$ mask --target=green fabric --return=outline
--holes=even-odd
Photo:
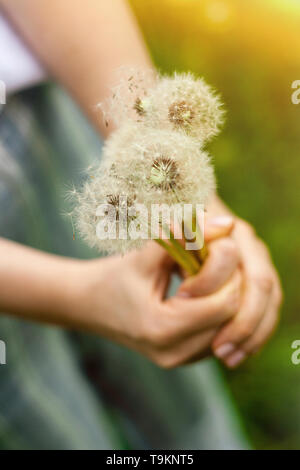
[[[0,339],[5,341],[7,346],[7,364],[0,367],[0,449],[86,449],[159,448],[240,449],[248,446],[222,375],[215,361],[205,361],[197,365],[164,372],[144,358],[122,347],[91,335],[77,334],[16,319],[0,314]],[[69,209],[65,196],[68,188],[81,181],[85,167],[101,155],[101,142],[72,102],[59,88],[50,85],[33,89],[11,98],[0,114],[0,235],[50,252],[68,256],[87,258],[96,255],[77,239],[73,240],[73,232],[70,220],[61,215]]]

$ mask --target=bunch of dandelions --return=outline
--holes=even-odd
[[[198,272],[206,254],[202,233],[197,222],[197,214],[194,208],[200,205],[204,208],[215,189],[215,180],[210,158],[203,150],[203,145],[219,132],[223,116],[220,99],[202,79],[194,79],[191,74],[175,75],[171,77],[152,77],[146,87],[144,76],[130,74],[114,91],[109,105],[106,109],[105,120],[112,118],[119,128],[107,140],[104,147],[102,160],[81,189],[75,192],[76,198],[76,206],[73,214],[77,230],[89,245],[107,253],[125,253],[131,250],[141,248],[149,239],[155,239],[190,275]],[[187,232],[192,235],[196,247],[194,251],[185,250],[183,242],[187,241]],[[186,222],[183,217],[186,205],[192,206],[192,216],[186,232]],[[178,224],[182,230],[180,242],[176,236]],[[168,208],[167,214],[160,208],[164,206]],[[123,90],[127,87],[127,93]]]
[[[76,192],[76,206],[73,213],[77,231],[90,246],[109,253],[125,253],[133,249],[139,249],[150,239],[154,239],[167,250],[172,257],[190,274],[195,274],[199,269],[201,260],[186,250],[174,235],[174,223],[178,214],[182,217],[185,204],[194,207],[198,204],[205,205],[215,188],[215,179],[209,156],[201,150],[196,140],[172,131],[158,130],[128,122],[113,134],[107,141],[104,147],[102,160],[97,168],[91,171],[91,176],[80,190]],[[199,256],[202,240],[198,232]],[[164,204],[168,211],[161,210]],[[179,224],[184,222],[179,218]],[[193,232],[192,225],[189,230]]]

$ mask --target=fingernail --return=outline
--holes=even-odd
[[[176,293],[177,298],[178,297],[185,298],[189,298],[191,297],[190,293],[184,291],[180,291]]]
[[[233,218],[229,216],[219,216],[208,220],[210,225],[220,226],[222,227],[231,225],[233,222]]]
[[[225,343],[214,350],[214,352],[215,356],[219,358],[223,358],[234,351],[235,349],[235,345],[232,343]]]
[[[228,367],[233,368],[235,367],[243,361],[246,357],[246,353],[242,351],[237,351],[229,358],[225,362]]]

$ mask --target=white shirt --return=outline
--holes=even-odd
[[[33,54],[24,43],[20,36],[16,33],[3,14],[0,13],[0,80],[2,85],[5,85],[7,94],[15,92],[34,85],[46,79],[46,72]]]

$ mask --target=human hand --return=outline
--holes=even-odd
[[[241,286],[241,276],[236,268],[238,261],[236,253],[228,246],[234,242],[226,240],[222,248],[228,253],[228,263],[227,274],[223,273],[214,280],[214,271],[208,258],[206,272],[203,276],[203,294],[209,287],[213,294],[189,299],[181,288],[176,296],[165,299],[170,277],[174,268],[174,263],[162,248],[151,241],[142,251],[130,253],[123,257],[115,257],[85,262],[80,262],[75,283],[76,298],[73,303],[74,317],[85,323],[83,327],[122,344],[143,354],[161,367],[170,368],[195,361],[207,354],[212,341],[220,327],[235,315],[239,306]],[[221,255],[217,253],[217,248],[212,248],[209,255],[217,260]]]
[[[243,278],[243,292],[240,309],[237,315],[223,327],[219,331],[213,341],[212,347],[215,355],[231,368],[236,367],[250,355],[256,353],[267,341],[274,331],[279,319],[279,310],[282,299],[282,292],[278,275],[266,246],[257,236],[252,227],[241,219],[237,219],[232,235],[238,247],[241,258],[241,267]]]

